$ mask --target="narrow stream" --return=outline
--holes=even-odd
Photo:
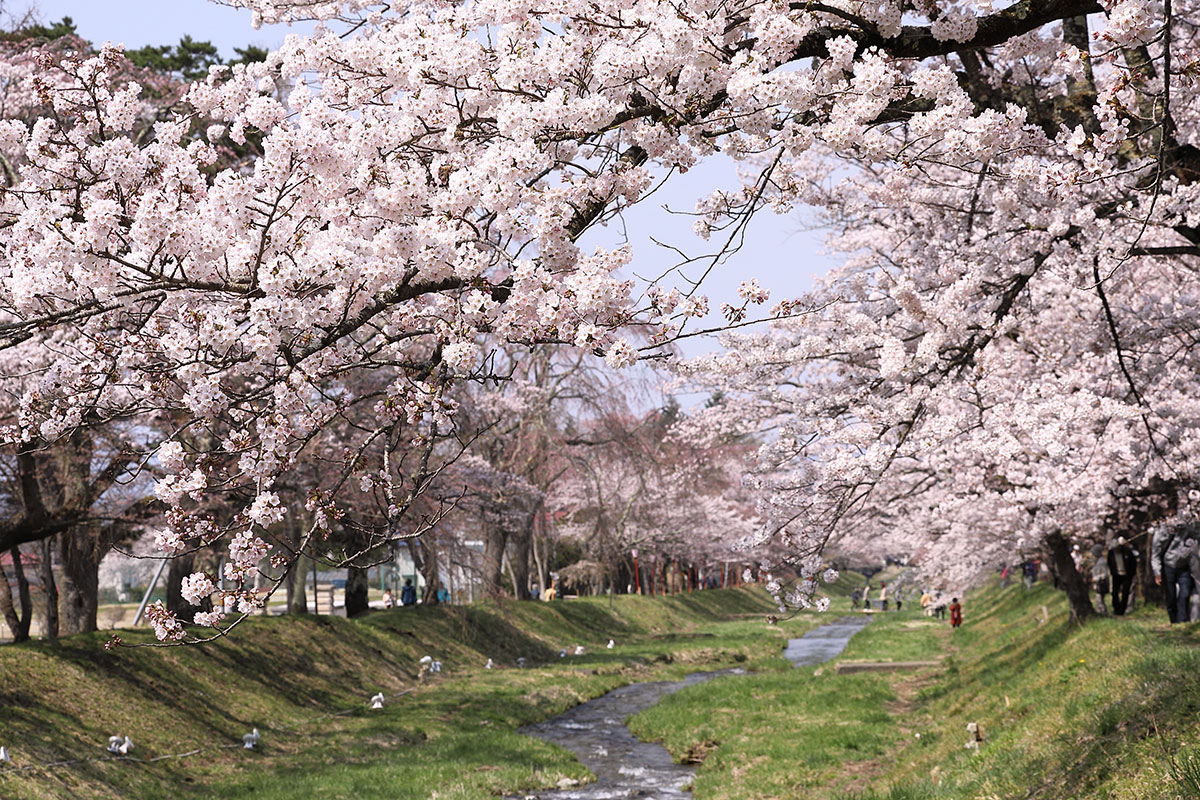
[[[578,706],[552,719],[522,728],[521,732],[559,745],[573,752],[598,778],[588,785],[520,795],[523,800],[615,800],[625,798],[645,798],[649,800],[678,800],[691,797],[684,787],[691,783],[694,767],[676,764],[668,751],[659,743],[638,741],[623,723],[628,718],[656,704],[666,695],[725,674],[746,674],[743,669],[693,673],[681,681],[638,683],[619,688],[603,696]],[[803,637],[789,640],[783,655],[797,666],[815,665],[836,657],[845,648],[851,637],[870,621],[864,616],[839,619],[808,632]]]

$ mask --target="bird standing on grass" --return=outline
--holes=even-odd
[[[610,639],[606,645],[607,649],[612,649],[615,647],[615,643],[613,639]]]
[[[574,655],[579,656],[583,655],[585,651],[584,647],[581,645],[577,645],[574,652]]]
[[[371,709],[383,709],[384,694],[380,692],[371,697]]]
[[[125,755],[134,748],[133,741],[127,736],[110,736],[107,749],[110,753]]]
[[[260,738],[257,728],[255,726],[250,733],[244,734],[242,738],[244,749],[254,749]]]
[[[493,669],[493,659],[489,658],[484,668],[489,670]]]
[[[5,746],[0,746],[0,763],[11,763],[11,758]]]

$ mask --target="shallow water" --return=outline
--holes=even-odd
[[[851,637],[869,623],[870,617],[864,614],[851,617],[844,617],[811,630],[802,637],[790,640],[782,655],[797,667],[816,665],[835,658],[845,649]]]
[[[521,732],[559,745],[573,752],[598,778],[588,785],[518,795],[527,800],[614,800],[626,798],[643,798],[655,800],[678,800],[692,796],[683,787],[690,784],[695,768],[675,763],[668,751],[658,743],[638,741],[623,723],[625,719],[654,705],[665,696],[688,686],[695,685],[725,674],[745,674],[744,669],[694,673],[681,681],[638,683],[619,688],[601,697],[578,706],[550,720],[523,728]],[[789,641],[783,655],[797,666],[815,665],[835,657],[843,650],[851,637],[870,621],[864,616],[836,620]]]

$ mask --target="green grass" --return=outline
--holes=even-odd
[[[696,798],[807,798],[831,800],[943,800],[1009,798],[1132,800],[1200,796],[1200,626],[1169,626],[1157,610],[1072,627],[1063,598],[1048,587],[991,586],[968,596],[963,629],[923,618],[913,604],[902,614],[880,614],[853,639],[839,661],[939,660],[941,666],[915,672],[837,675],[831,665],[794,669],[779,656],[785,641],[828,619],[807,613],[767,626],[768,598],[757,588],[680,595],[396,610],[349,621],[333,618],[254,619],[231,640],[201,648],[102,650],[103,635],[0,648],[0,741],[12,749],[15,766],[0,771],[0,798],[17,800],[53,798],[292,799],[385,798],[492,798],[589,776],[567,752],[515,731],[628,682],[676,678],[697,670],[738,665],[755,671],[686,688],[630,721],[642,737],[662,740],[678,758],[700,763],[693,785]],[[198,755],[149,763],[108,759],[102,745],[112,733],[130,733],[142,759],[206,748]],[[424,686],[416,682],[417,659],[428,653],[445,662],[446,671]],[[978,754],[965,748],[967,722],[981,724],[985,738]],[[263,733],[261,749],[245,752],[236,743],[254,725]],[[24,770],[20,767],[64,758],[89,759],[59,768]],[[383,711],[369,711],[365,699],[377,690],[392,696]],[[586,655],[559,659],[558,649],[585,645]],[[529,659],[529,669],[515,669],[517,657]],[[489,656],[502,668],[482,669]]]
[[[1064,597],[1046,586],[1000,588],[993,584],[967,597],[965,626],[957,631],[911,612],[875,616],[871,625],[855,637],[839,661],[942,660],[942,667],[911,673],[837,675],[829,667],[724,680],[686,689],[633,719],[632,726],[643,737],[661,739],[677,756],[707,755],[693,783],[696,799],[799,796],[840,800],[960,800],[964,798],[1070,798],[1105,800],[1200,797],[1200,649],[1200,626],[1167,626],[1163,612],[1146,608],[1130,618],[1097,620],[1083,627],[1070,624]],[[978,753],[966,748],[968,721],[981,725],[985,739]]]
[[[782,633],[762,622],[770,603],[760,588],[701,592],[663,598],[624,597],[466,607],[422,607],[375,613],[354,621],[325,617],[251,619],[232,638],[204,647],[102,649],[107,633],[0,648],[0,737],[13,753],[13,768],[0,770],[0,798],[191,798],[492,797],[501,792],[551,785],[562,777],[585,778],[588,773],[567,752],[514,732],[522,724],[543,719],[627,682],[678,676],[709,666],[779,667]],[[206,748],[197,755],[148,763],[109,759],[103,748],[110,734],[131,735],[141,760]],[[427,653],[445,662],[445,671],[426,685],[417,685],[418,659]],[[255,725],[263,736],[259,751],[238,748],[241,735]],[[396,697],[381,711],[368,711],[366,699],[377,690]],[[87,759],[66,766],[29,770],[19,768],[64,759]],[[559,659],[558,650],[585,645],[586,655]],[[147,641],[144,632],[121,632],[128,643]],[[516,669],[517,657],[528,659],[528,669]],[[613,651],[603,648],[609,637],[618,641]],[[489,657],[501,668],[482,669]]]
[[[630,728],[642,738],[661,740],[676,757],[707,753],[693,783],[696,798],[804,797],[840,782],[846,774],[887,754],[904,733],[902,720],[892,713],[898,701],[890,675],[858,673],[837,676],[829,666],[792,669],[719,679],[678,692],[630,720]],[[853,638],[840,660],[927,660],[939,654],[946,631],[925,622],[915,611],[875,615],[870,626]]]

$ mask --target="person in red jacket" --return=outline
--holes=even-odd
[[[956,597],[952,599],[952,603],[950,607],[950,620],[953,628],[957,628],[961,626],[963,620],[962,607],[957,598]]]

